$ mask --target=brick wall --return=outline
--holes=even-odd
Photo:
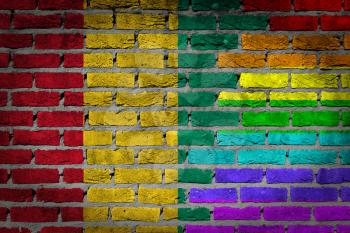
[[[198,0],[88,0],[0,0],[0,233],[80,233],[84,232],[139,233],[304,233],[350,233],[350,109],[350,32],[350,0]]]

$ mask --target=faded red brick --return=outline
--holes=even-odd
[[[37,49],[82,49],[84,46],[84,37],[81,33],[77,33],[75,34],[39,34],[35,36],[35,42],[36,40],[35,47]]]
[[[67,183],[79,183],[83,182],[83,169],[77,168],[64,168],[63,174],[64,178],[64,182]]]
[[[342,7],[342,0],[331,0],[333,1],[327,0],[295,0],[294,5],[294,9],[297,11],[340,11]]]
[[[63,222],[78,221],[82,221],[83,219],[83,208],[81,207],[62,207],[61,210],[61,214],[62,220]]]
[[[14,67],[19,68],[57,68],[60,66],[61,62],[60,55],[58,54],[15,54],[13,58],[14,62]]]
[[[0,146],[8,146],[10,142],[10,135],[8,131],[0,131]]]
[[[39,131],[21,130],[15,129],[13,135],[13,144],[16,145],[47,145],[58,146],[60,143],[60,135],[58,130],[43,130]]]
[[[83,132],[79,130],[65,130],[64,133],[64,145],[67,146],[73,147],[78,146],[82,146],[83,144]]]
[[[83,54],[64,54],[64,67],[67,68],[82,68],[84,63],[83,58]]]
[[[0,88],[9,89],[27,88],[31,88],[33,79],[31,73],[0,73]]]
[[[79,149],[74,149],[76,150],[36,150],[35,153],[35,162],[36,164],[45,165],[61,165],[78,164],[82,164],[84,159],[83,156],[83,150]]]
[[[5,68],[9,66],[10,56],[10,54],[8,53],[0,53],[0,66],[1,68]]]
[[[39,233],[83,233],[83,228],[79,227],[43,227],[40,231]]]
[[[0,10],[32,10],[36,8],[36,0],[0,0]]]
[[[83,88],[84,86],[84,78],[83,74],[79,73],[35,73],[35,81],[36,87],[40,88],[51,89],[60,89],[79,88]]]
[[[61,26],[61,15],[59,14],[43,15],[23,14],[15,14],[13,20],[15,29],[21,29],[36,28],[40,29],[53,28],[60,28]]]
[[[84,6],[84,1],[82,0],[39,0],[38,5],[39,10],[64,10],[69,9],[82,10]]]
[[[335,16],[323,15],[325,16],[321,16],[321,30],[326,31],[335,31],[350,30],[350,16]]]
[[[31,168],[26,168],[24,169],[12,169],[12,182],[15,184],[37,184],[54,183],[58,183],[59,181],[59,173],[58,169],[38,168],[29,169]]]
[[[55,207],[11,207],[10,211],[11,221],[14,222],[57,222],[58,218],[58,213],[59,209]]]
[[[59,104],[60,98],[60,94],[57,92],[47,92],[43,91],[35,92],[28,91],[26,92],[16,92],[12,93],[12,105],[15,106],[30,106],[37,107],[54,106],[58,106]]]
[[[318,17],[316,16],[271,16],[270,19],[270,30],[273,31],[313,31],[317,30],[318,26]]]
[[[0,149],[0,164],[30,164],[30,163],[32,159],[32,151],[29,149]]]
[[[38,189],[36,193],[37,201],[41,202],[53,202],[57,203],[72,202],[83,202],[84,192],[82,189],[78,188],[72,188],[68,189],[60,188],[40,188],[42,189]]]
[[[0,188],[0,199],[1,201],[16,202],[32,202],[33,200],[33,194],[34,194],[32,189],[20,189],[4,188]]]
[[[32,111],[0,111],[0,126],[33,126],[33,115]]]
[[[65,92],[64,95],[64,105],[67,106],[83,106],[84,101],[83,100],[83,93],[81,92]]]
[[[0,29],[9,29],[10,27],[10,19],[11,19],[9,14],[0,14]]]
[[[83,14],[73,13],[66,13],[64,17],[64,28],[69,29],[80,29],[84,28],[84,16]]]
[[[32,35],[30,34],[0,34],[0,47],[11,48],[16,49],[14,48],[19,48],[32,47],[33,41]]]
[[[291,0],[243,0],[243,2],[244,10],[249,11],[290,11],[291,9]]]

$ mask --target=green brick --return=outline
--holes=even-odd
[[[186,161],[187,155],[186,151],[184,150],[178,150],[178,164],[182,164]]]
[[[178,228],[177,231],[177,233],[183,233],[184,231],[183,227],[181,226],[176,227]]]
[[[200,208],[179,208],[178,211],[178,220],[183,221],[206,221],[210,220],[210,210],[206,208],[202,207],[198,207]]]
[[[216,63],[216,61],[215,54],[178,54],[178,67],[181,68],[211,68],[215,67]]]
[[[219,100],[218,102],[218,106],[221,107],[250,107],[254,108],[261,107],[266,107],[266,101],[264,100]]]
[[[232,15],[226,15],[220,17],[220,29],[227,30],[233,30],[231,29],[238,30],[266,30],[268,23],[268,16],[252,16]]]
[[[216,98],[216,93],[214,92],[189,92],[187,93],[178,93],[178,105],[181,106],[189,106],[204,107],[213,106],[215,102]]]
[[[342,125],[345,126],[350,126],[350,112],[342,112],[342,118],[341,116],[342,121]]]
[[[179,0],[178,7],[179,10],[188,10],[189,8],[189,0]]]
[[[243,126],[277,126],[279,127],[284,126],[289,126],[289,116],[290,116],[289,112],[243,112]]]
[[[189,76],[189,86],[192,88],[236,88],[238,78],[236,74],[232,73],[190,73]]]
[[[178,144],[181,145],[202,145],[202,146],[206,145],[210,146],[214,145],[214,132],[209,130],[179,130],[178,133]]]
[[[192,10],[197,11],[219,10],[226,10],[235,9],[239,9],[240,5],[240,0],[192,0]]]
[[[273,107],[317,107],[317,100],[313,101],[315,100],[271,100],[270,102],[270,106]]]
[[[178,49],[181,50],[186,50],[187,46],[187,44],[188,36],[185,34],[178,34]]]
[[[320,100],[322,106],[335,107],[349,107],[350,105],[350,100],[322,100],[321,98],[321,102]]]
[[[293,112],[292,115],[292,125],[295,126],[338,126],[339,122],[339,113],[334,111],[299,111],[297,112]]]
[[[188,115],[187,111],[178,111],[178,126],[187,126],[188,124]]]
[[[179,15],[178,18],[178,29],[181,30],[215,30],[216,28],[216,17],[214,16],[189,16]]]
[[[183,204],[186,203],[186,191],[185,189],[179,188],[178,191],[178,202],[179,204]]]
[[[192,183],[207,184],[211,184],[212,182],[213,175],[213,171],[209,169],[208,169],[189,168],[185,169],[178,169],[178,182],[181,183]]]
[[[238,45],[238,35],[234,34],[193,34],[191,37],[191,46],[193,50],[223,50],[236,49]]]
[[[178,88],[182,88],[186,86],[187,80],[186,74],[184,73],[178,73]]]
[[[238,112],[230,112],[210,111],[212,112],[204,111],[194,111],[192,112],[191,113],[191,125],[194,126],[201,126],[205,127],[214,126],[238,126],[239,116]]]

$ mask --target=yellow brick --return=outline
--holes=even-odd
[[[321,92],[321,100],[350,100],[350,92]]]
[[[153,111],[149,112],[141,112],[140,115],[141,127],[147,127],[166,126],[176,126],[178,121],[178,112],[176,111]]]
[[[87,163],[90,165],[96,164],[101,165],[106,165],[125,164],[133,164],[134,162],[134,151],[131,149],[120,149],[116,150],[108,149],[88,149],[87,152]]]
[[[242,48],[248,50],[279,50],[288,49],[289,42],[288,37],[287,35],[278,35],[258,34],[243,34],[242,37]]]
[[[292,74],[291,84],[292,88],[338,88],[338,78],[336,74]]]
[[[283,88],[288,87],[288,74],[286,73],[269,73],[265,74],[247,73],[242,73],[240,79],[240,84],[242,88]]]
[[[232,100],[238,101],[251,100],[266,100],[266,94],[263,92],[220,92],[218,99],[219,101]]]
[[[152,149],[142,149],[138,154],[138,162],[141,164],[177,164],[178,162],[178,151],[176,150],[153,149]]]
[[[167,67],[170,68],[178,68],[178,53],[170,53],[168,54],[168,58]]]
[[[140,0],[142,10],[143,9],[150,9],[167,10],[176,10],[178,7],[178,0]]]
[[[113,27],[113,14],[85,14],[84,17],[84,28],[91,29],[112,29]]]
[[[316,55],[304,54],[269,54],[268,57],[268,64],[270,68],[289,68],[308,69],[315,68],[317,65],[317,59]]]
[[[90,6],[91,8],[104,9],[123,8],[135,8],[139,6],[139,1],[137,0],[90,0]]]
[[[84,106],[109,106],[112,104],[113,98],[113,93],[111,92],[84,92]]]
[[[178,16],[175,14],[169,14],[169,30],[177,30],[178,28]]]
[[[109,169],[91,168],[87,168],[89,169],[84,169],[84,183],[103,184],[107,184],[111,183],[111,178],[110,171]]]
[[[138,203],[149,204],[163,205],[168,204],[177,204],[178,202],[178,189],[176,188],[169,189],[161,188],[148,188],[141,186],[140,186],[138,190]]]
[[[108,217],[108,207],[84,207],[83,212],[83,217],[84,221],[89,222],[102,222],[107,221]]]
[[[117,29],[165,29],[166,24],[165,23],[165,16],[160,14],[138,14],[122,13],[118,13],[116,17],[116,25]]]
[[[138,40],[139,48],[146,49],[177,49],[178,47],[178,35],[176,34],[139,34],[138,36]]]
[[[116,144],[119,146],[160,146],[164,144],[163,133],[164,132],[158,131],[118,131],[116,134]]]
[[[119,227],[101,226],[94,227],[90,226],[87,226],[85,232],[88,233],[132,233],[132,227]]]
[[[176,208],[172,208],[166,207],[164,208],[163,209],[163,220],[168,221],[173,220],[178,218],[178,209]]]
[[[122,92],[118,92],[116,97],[116,101],[117,105],[127,106],[132,107],[137,107],[156,106],[162,106],[163,104],[163,93],[161,92],[148,92],[136,93]]]
[[[324,54],[320,55],[320,68],[323,69],[349,69],[350,67],[350,55],[348,54]]]
[[[167,145],[170,146],[177,146],[178,144],[178,136],[177,131],[169,131],[167,132],[166,133],[166,137]]]
[[[178,85],[178,74],[164,74],[144,73],[139,73],[138,81],[139,87],[143,88],[152,87],[177,87]]]
[[[270,95],[270,100],[312,100],[317,101],[317,93],[315,92],[271,92]]]
[[[159,53],[118,53],[117,56],[117,66],[123,68],[156,68],[160,69],[164,68],[164,55]]]
[[[107,145],[111,145],[112,143],[112,132],[110,131],[84,131],[83,134],[83,145],[86,146],[94,146]]]
[[[137,113],[135,112],[106,112],[94,111],[90,111],[89,114],[89,125],[105,125],[126,126],[132,126],[137,125]]]
[[[168,92],[167,97],[167,106],[170,107],[177,107],[178,105],[178,93],[174,92]]]
[[[178,170],[176,169],[165,169],[165,183],[169,184],[170,183],[177,183],[178,179]]]
[[[96,49],[101,48],[106,48],[125,49],[129,49],[134,47],[134,41],[135,43],[134,34],[87,34],[86,37],[86,48]]]
[[[109,53],[87,53],[89,54],[84,54],[84,67],[87,68],[112,68],[113,66],[113,54]]]
[[[154,222],[159,222],[160,214],[160,208],[156,208],[138,207],[113,207],[112,210],[112,220],[117,221],[135,221]]]
[[[134,87],[134,74],[130,73],[88,73],[87,76],[87,83],[88,87]]]
[[[342,74],[341,77],[341,83],[343,88],[350,88],[350,74]]]
[[[87,198],[88,202],[92,202],[111,203],[109,202],[116,203],[130,203],[134,202],[134,192],[132,188],[100,188],[90,187],[88,190],[87,194]]]
[[[178,233],[178,227],[176,226],[136,226],[136,233]]]
[[[115,183],[120,184],[125,184],[142,183],[146,184],[157,183],[162,183],[162,169],[141,168],[116,168],[115,171]]]

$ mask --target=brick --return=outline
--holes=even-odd
[[[209,221],[210,219],[210,210],[207,208],[202,207],[199,207],[195,208],[179,208],[178,211],[178,220],[183,221]],[[190,230],[188,225],[187,224],[186,229],[187,231],[191,231],[191,228]],[[213,233],[215,232],[217,231],[213,231]]]
[[[298,164],[335,164],[337,156],[337,155],[336,151],[324,150],[291,150],[290,149],[288,158],[290,163],[291,164],[293,165]]]
[[[0,146],[8,146],[10,142],[10,135],[8,131],[0,131]],[[1,99],[1,95],[0,97]]]
[[[85,92],[83,93],[84,97],[83,99],[84,103],[84,106],[109,106],[112,104],[113,94],[112,92]]]
[[[60,96],[58,92],[50,92],[42,91],[34,92],[29,91],[25,92],[16,92],[12,93],[12,105],[15,106],[22,106],[41,107],[58,106],[59,104]]]
[[[83,145],[86,146],[92,146],[111,145],[112,143],[112,132],[110,131],[95,131],[89,130],[91,131],[83,131]]]
[[[241,73],[240,80],[240,86],[243,88],[284,88],[288,86],[288,74],[286,73],[272,73],[266,74],[246,73]],[[259,98],[258,100],[264,100],[260,98]]]
[[[239,117],[237,112],[228,112],[210,111],[212,112],[204,111],[192,111],[191,114],[191,125],[194,126],[201,126],[205,127],[214,126],[237,126],[238,124],[238,119]]]
[[[84,5],[84,1],[82,0],[58,0],[60,1],[54,0],[39,0],[38,5],[38,9],[41,10],[67,10],[71,9],[76,10],[83,10]]]
[[[158,131],[117,131],[116,136],[116,144],[120,146],[160,146],[164,144],[163,133],[164,132]]]
[[[164,55],[159,53],[118,53],[117,56],[117,66],[123,68],[156,68],[160,69],[164,68]]]
[[[270,30],[273,31],[316,31],[318,27],[318,17],[316,16],[271,16],[270,19]]]
[[[314,68],[317,66],[317,62],[316,55],[298,54],[269,54],[267,58],[268,66],[271,68],[290,68],[305,69],[309,69]]]
[[[59,181],[59,173],[58,169],[38,168],[34,169],[12,169],[12,182],[15,184],[39,184],[58,183]]]
[[[177,87],[178,85],[178,74],[161,74],[143,73],[139,73],[138,80],[138,84],[140,88],[155,87]]]
[[[338,199],[338,191],[336,188],[326,187],[317,188],[301,187],[291,187],[291,201],[294,202],[336,202]]]
[[[326,0],[310,0],[308,1],[296,0],[294,4],[295,4],[294,7],[296,11],[340,11],[342,8],[342,2],[341,0],[337,0],[330,2]]]
[[[134,43],[135,39],[133,34],[87,34],[86,37],[86,47],[89,48],[107,48],[126,49],[130,49],[134,47]]]
[[[220,92],[218,99],[218,106],[221,107],[227,107],[225,106],[232,107],[265,107],[266,105],[266,94],[263,92],[226,92],[222,91],[224,92]],[[241,74],[241,85],[252,85],[245,82],[251,82],[246,78],[250,78],[247,75]]]
[[[173,204],[173,205],[178,203],[178,189],[176,188],[148,188],[141,186],[140,186],[138,190],[138,202],[141,203],[147,204],[166,205]]]
[[[64,28],[67,29],[80,29],[84,28],[84,16],[83,14],[75,13],[65,13],[64,16]]]
[[[4,207],[0,207],[0,221],[6,221],[8,213],[8,209]],[[0,230],[1,232],[1,227]]]
[[[216,28],[216,20],[214,16],[189,16],[179,15],[178,18],[178,29],[181,30],[215,30]]]
[[[33,112],[31,111],[0,111],[0,126],[33,126]]]
[[[58,130],[42,130],[38,131],[20,130],[14,130],[13,137],[13,144],[16,145],[45,145],[58,146],[60,143],[60,135]]]
[[[1,154],[0,158],[1,158],[0,164],[30,164],[32,159],[32,151],[27,149],[0,149],[0,154]]]
[[[0,14],[0,29],[9,29],[11,24],[11,19],[10,14]]]
[[[346,221],[350,220],[350,207],[346,206],[317,206],[319,207],[314,207],[314,214],[316,221],[320,222],[327,221]]]
[[[84,28],[89,29],[112,29],[113,27],[113,14],[84,14]]]
[[[165,29],[165,16],[160,14],[138,14],[122,13],[118,13],[116,17],[116,28],[119,29]]]
[[[111,53],[85,53],[83,57],[84,61],[84,68],[112,68],[113,66],[113,54]]]
[[[334,228],[333,230],[334,227],[329,225],[322,226],[318,226],[300,225],[289,225],[288,228],[288,233],[292,233],[309,232],[317,232],[322,233],[322,232],[326,233],[329,232],[333,232]]]
[[[178,182],[181,183],[191,183],[206,184],[210,184],[212,183],[213,171],[210,169],[189,168],[188,168],[186,169],[178,169]]]
[[[82,68],[84,65],[84,55],[82,54],[72,54],[74,53],[66,54],[68,53],[64,54],[64,68]]]
[[[84,207],[83,216],[84,223],[85,222],[103,222],[107,221],[108,217],[108,207]]]
[[[243,34],[242,37],[242,48],[246,50],[281,50],[288,49],[289,44],[289,40],[287,35],[278,35],[258,34]]]
[[[163,220],[168,221],[173,220],[178,218],[178,209],[176,208],[172,208],[166,207],[164,208],[163,209]]]
[[[292,45],[294,49],[305,50],[338,50],[340,47],[340,43],[339,39],[335,36],[327,35],[295,35],[293,38]]]
[[[177,107],[178,105],[178,93],[174,92],[168,92],[167,95],[167,104],[166,102],[167,107]]]
[[[216,183],[259,183],[262,181],[263,177],[263,170],[261,169],[241,168],[243,169],[225,169],[217,168],[215,171],[215,179]]]
[[[218,58],[218,64],[217,62],[218,67],[223,68],[261,68],[265,67],[265,58],[266,58],[264,54],[241,54],[223,53],[219,53]]]
[[[206,145],[210,146],[214,145],[214,132],[209,130],[179,130],[178,133],[178,144],[181,145],[196,145],[201,146]]]
[[[137,123],[137,116],[136,112],[118,112],[120,113],[114,112],[107,112],[89,111],[89,125],[107,125],[128,126],[135,126]]]
[[[190,203],[233,203],[237,202],[237,192],[235,188],[222,188],[202,189],[192,188],[190,191],[189,199]]]
[[[81,233],[83,232],[83,228],[79,227],[43,227],[42,229],[41,227],[40,233],[68,233],[66,232],[73,233]]]
[[[288,189],[284,188],[277,188],[257,187],[241,187],[240,190],[240,194],[241,202],[265,203],[278,202],[287,202]]]
[[[79,164],[82,164],[83,160],[83,151],[78,149],[74,150],[36,150],[34,154],[35,154],[35,164],[56,165]]]
[[[69,183],[81,183],[83,180],[83,175],[84,177],[83,170],[84,169],[68,168],[64,168],[63,173],[63,178],[64,182]]]
[[[139,1],[137,0],[126,0],[112,1],[96,0],[92,0],[90,4],[91,9],[92,8],[101,9],[106,9],[123,8],[127,8],[138,7],[139,5]]]
[[[78,188],[71,188],[67,189],[61,188],[41,188],[36,191],[36,195],[37,201],[42,202],[52,202],[56,203],[73,202],[83,202],[84,192],[82,189]]]
[[[160,218],[160,208],[139,207],[113,207],[112,210],[112,220],[115,221],[124,221],[129,220],[133,221],[154,222],[159,222]]]
[[[35,49],[62,49],[66,50],[71,49],[82,49],[84,46],[84,36],[81,34],[77,33],[75,34],[39,34],[35,35]]]
[[[350,140],[349,135],[350,137],[350,131],[327,131],[321,130],[319,134],[319,137],[320,145],[325,146],[345,146],[350,145]]]
[[[191,37],[191,46],[193,50],[225,50],[236,49],[238,46],[238,35],[236,34],[192,34]]]
[[[59,54],[15,54],[13,57],[14,67],[17,68],[57,68],[59,67],[61,63],[60,56]]]
[[[73,147],[78,146],[82,146],[83,144],[83,133],[82,131],[74,130],[65,130],[64,133],[64,145],[67,146]]]
[[[107,184],[111,183],[111,175],[109,174],[112,172],[108,169],[96,168],[86,168],[88,169],[84,169],[84,183],[97,184]]]
[[[190,92],[186,93],[178,93],[178,105],[181,106],[191,106],[200,107],[213,106],[216,98],[216,96],[215,92]]]
[[[349,202],[350,200],[350,188],[348,187],[341,187],[340,192],[340,196],[343,202]]]
[[[350,1],[349,0],[345,0],[344,5],[344,10],[345,10],[349,11],[350,9]]]
[[[317,107],[318,103],[318,100],[317,93],[309,92],[270,92],[270,106],[273,107]]]
[[[348,225],[337,225],[336,227],[336,231],[339,233],[345,233],[349,231],[350,230],[350,226]]]
[[[32,202],[33,200],[33,195],[34,193],[32,189],[21,189],[5,188],[1,188],[0,191],[0,199],[1,201],[12,202]]]
[[[191,164],[234,164],[235,154],[234,152],[230,151],[215,149],[193,149],[188,152],[188,163]]]
[[[237,83],[238,79],[237,75],[233,73],[222,73],[224,72],[218,73],[194,72],[191,72],[190,74],[189,72],[189,84],[190,88],[236,88]]]
[[[181,3],[181,0],[179,1],[161,0],[159,1],[151,0],[141,0],[140,3],[141,8],[144,9],[156,9],[173,10],[177,10]],[[129,4],[131,4],[130,2]]]
[[[213,54],[180,54],[178,64],[179,68],[210,68],[214,67],[216,62],[215,59],[215,55]]]
[[[83,219],[83,208],[81,207],[63,207],[60,209],[61,213],[62,222],[78,221],[82,221]]]
[[[134,87],[134,74],[130,73],[88,73],[87,76],[87,83],[88,87]]]
[[[263,130],[258,131],[256,130],[219,130],[217,133],[217,144],[221,146],[241,146],[264,145],[265,143],[265,131]],[[237,119],[238,121],[238,117],[237,115]]]
[[[245,12],[246,11],[290,11],[291,9],[291,0],[243,0],[243,4]]]
[[[10,58],[10,54],[8,53],[0,53],[0,67],[4,67],[5,68],[9,66]]]
[[[338,126],[339,122],[339,113],[334,111],[296,111],[292,113],[292,125],[301,127],[302,126]]]
[[[320,25],[321,30],[326,31],[335,31],[350,30],[350,16],[336,16],[324,15],[320,17]]]
[[[260,15],[256,16],[242,15],[222,15],[224,16],[220,16],[220,29],[225,30],[265,30],[268,24],[268,17],[266,16]]]
[[[272,169],[272,168],[266,170],[266,179],[268,184],[283,183],[312,183],[313,179],[313,171],[310,169],[301,169],[303,168],[297,169]]]
[[[295,206],[266,206],[268,207],[264,207],[263,214],[265,220],[268,221],[310,221],[311,219],[311,208],[309,207]]]
[[[349,34],[345,34],[347,35],[344,35],[344,49],[350,49],[350,35]]]
[[[322,168],[318,170],[318,171],[316,179],[317,183],[322,184],[338,184],[345,183],[350,181],[350,169],[346,168],[338,168],[330,169]]]
[[[242,124],[247,127],[250,126],[280,126],[278,127],[284,126],[288,126],[289,124],[289,116],[290,116],[289,112],[243,112],[242,119]]]
[[[134,151],[130,149],[120,149],[116,150],[104,149],[88,149],[87,152],[87,163],[90,165],[95,164],[104,165],[125,164],[133,164],[134,162]]]
[[[168,126],[173,126],[178,125],[178,112],[174,111],[153,111],[151,112],[141,112],[140,115],[140,119],[141,127],[149,127]]]
[[[1,35],[0,36],[0,47],[16,49],[17,48],[21,48],[32,47],[33,39],[31,34],[3,34]]]
[[[42,29],[53,28],[57,28],[61,27],[61,15],[59,14],[43,15],[21,14],[15,14],[13,20],[14,28],[17,29],[29,29],[33,28]]]
[[[144,49],[178,49],[178,43],[179,43],[177,34],[139,34],[138,36],[138,40],[139,48]],[[187,41],[187,36],[186,39]]]
[[[182,229],[180,228],[182,227],[174,226],[136,226],[136,232],[139,233],[149,233],[153,232],[166,233],[178,233],[178,230]]]
[[[8,93],[6,92],[0,91],[0,106],[6,106],[8,101]]]
[[[261,216],[260,210],[261,211],[260,207],[252,207],[248,206],[248,207],[239,208],[225,207],[214,207],[213,216],[214,216],[214,220],[260,220]]]
[[[240,2],[237,0],[232,1],[228,0],[221,1],[213,0],[207,0],[203,1],[199,0],[194,0],[192,3],[192,10],[196,11],[200,11],[219,10],[223,10],[238,9],[240,6]]]
[[[98,188],[90,187],[88,190],[87,194],[87,198],[88,202],[92,202],[107,203],[111,202],[116,203],[127,203],[134,202],[134,193],[133,189],[129,188]]]
[[[350,164],[350,151],[348,150],[342,150],[340,153],[341,164],[345,165]]]
[[[49,73],[41,72],[39,73],[35,73],[35,83],[36,87],[46,89],[63,89],[78,88],[82,88],[84,85],[84,78],[82,74],[80,73]]]
[[[316,131],[304,131],[294,130],[296,131],[288,130],[283,131],[281,130],[273,130],[268,132],[268,143],[271,145],[315,145],[316,143]]]
[[[1,0],[0,3],[0,10],[34,10],[36,7],[36,0],[19,0],[9,1]]]
[[[336,74],[314,74],[310,73],[312,74],[292,74],[291,84],[292,88],[338,88],[338,79],[339,79]]]
[[[9,176],[7,170],[8,169],[0,169],[0,184],[6,184],[9,178]]]
[[[203,232],[212,233],[229,233],[234,232],[234,229],[236,229],[232,226],[211,226],[203,225],[205,226],[191,225],[186,225],[186,232],[189,233]]]
[[[320,68],[323,69],[348,69],[350,66],[350,55],[344,54],[346,55],[339,55],[325,54],[320,56]]]
[[[154,184],[158,184],[162,182],[162,170],[160,169],[144,168],[116,168],[115,171],[115,182],[118,184],[130,184],[135,183]]]
[[[176,169],[165,169],[164,175],[165,173],[164,179],[164,183],[168,184],[173,183],[177,183],[178,179],[178,170]]]
[[[136,93],[122,92],[122,91],[117,93],[116,100],[117,105],[133,107],[137,107],[156,106],[162,106],[163,104],[163,93],[161,92],[146,92]]]
[[[38,112],[37,117],[37,123],[39,127],[83,127],[84,119],[84,114],[83,112],[63,111],[57,111],[53,112]]]
[[[9,89],[27,88],[31,88],[32,86],[32,74],[30,73],[0,73],[0,88]]]
[[[349,126],[350,124],[350,112],[343,112],[341,118],[343,127],[344,126]]]
[[[181,162],[180,159],[180,154],[181,153],[176,150],[153,149],[152,149],[142,149],[138,154],[138,160],[139,164],[177,164]]]
[[[89,227],[86,227],[86,232],[89,233],[101,233],[105,232],[122,233],[132,233],[132,227],[126,226],[99,226],[95,227],[91,226],[87,226]]]
[[[247,165],[252,164],[269,164],[280,165],[284,165],[286,160],[286,151],[284,150],[242,150],[238,152],[238,164],[242,165],[247,164]]]
[[[52,207],[11,207],[10,210],[11,221],[14,222],[57,222],[58,218],[58,208]]]

